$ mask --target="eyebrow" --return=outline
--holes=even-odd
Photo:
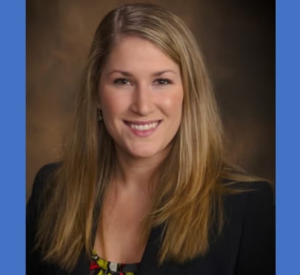
[[[108,75],[110,75],[114,73],[118,73],[122,74],[127,77],[131,77],[134,75],[131,73],[126,71],[118,70],[113,70],[109,72]],[[165,70],[157,72],[156,72],[152,74],[152,75],[156,77],[168,72],[170,72],[176,74],[176,72],[172,70]]]

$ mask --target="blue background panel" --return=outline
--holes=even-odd
[[[300,53],[300,2],[296,0],[291,0],[285,1],[281,0],[277,1],[276,12],[276,74],[276,161],[276,177],[277,179],[276,194],[277,217],[276,215],[277,236],[276,241],[277,247],[276,251],[277,255],[277,275],[286,275],[300,274],[300,182],[299,178],[300,164],[300,83]]]
[[[25,32],[25,0],[15,0],[13,1],[0,1],[0,32],[1,36],[0,43],[0,117],[1,124],[0,137],[0,173],[1,177],[0,184],[0,274],[25,274],[25,146],[26,142],[25,137]]]

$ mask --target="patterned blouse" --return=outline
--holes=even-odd
[[[92,252],[92,260],[90,266],[90,275],[136,275],[138,270],[138,263],[136,264],[126,264],[110,262],[103,259],[98,256],[94,250]]]

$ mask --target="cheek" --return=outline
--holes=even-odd
[[[122,109],[120,105],[117,101],[113,100],[115,99],[110,97],[105,97],[102,102],[102,111],[106,119],[110,119],[112,118],[119,113],[120,113],[121,109]]]
[[[183,93],[178,93],[171,96],[165,97],[161,102],[162,106],[166,113],[168,115],[173,118],[176,118],[181,119],[183,100]]]
[[[110,90],[104,90],[100,95],[101,108],[103,113],[106,118],[110,120],[115,118],[117,116],[125,112],[128,107],[128,101],[126,98],[122,97],[119,96],[114,93],[109,91]]]

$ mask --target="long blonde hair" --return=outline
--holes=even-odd
[[[56,263],[65,269],[72,271],[83,249],[89,255],[92,245],[94,227],[98,222],[103,195],[113,173],[115,158],[114,144],[103,123],[97,123],[96,109],[97,95],[101,71],[112,49],[123,36],[130,35],[140,37],[152,42],[175,61],[180,66],[184,88],[184,93],[182,121],[179,130],[174,138],[171,151],[160,167],[158,181],[152,199],[152,210],[145,218],[143,225],[143,235],[146,239],[152,228],[163,224],[164,232],[159,257],[160,264],[167,259],[184,261],[206,252],[209,247],[209,233],[213,222],[217,222],[220,233],[223,226],[222,195],[233,191],[230,185],[223,184],[224,180],[235,181],[253,179],[226,164],[224,152],[222,125],[209,78],[196,41],[188,28],[177,16],[158,6],[142,4],[134,4],[120,7],[107,14],[96,31],[84,73],[81,90],[79,94],[77,111],[74,126],[63,155],[63,160],[56,172],[47,193],[50,198],[40,217],[37,238],[37,247],[41,248],[45,260]]]

